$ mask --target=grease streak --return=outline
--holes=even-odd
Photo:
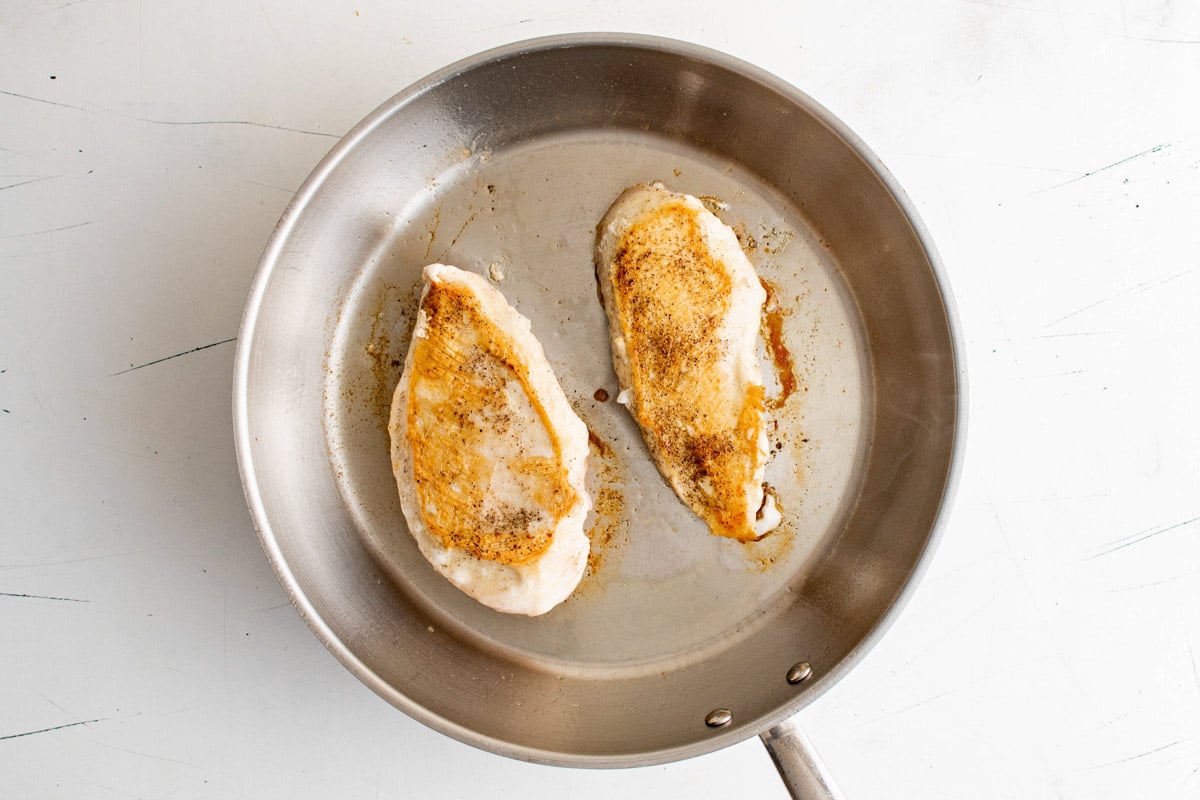
[[[788,399],[797,389],[797,381],[792,356],[785,343],[783,332],[784,328],[783,311],[779,303],[775,289],[769,281],[760,278],[760,282],[766,292],[767,299],[764,305],[764,338],[781,387],[779,396],[768,401],[769,408],[776,410],[782,408]]]

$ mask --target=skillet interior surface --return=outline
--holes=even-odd
[[[451,67],[394,97],[345,137],[301,188],[268,246],[246,309],[235,380],[236,431],[247,497],[266,551],[298,608],[326,646],[375,691],[416,718],[464,741],[514,757],[573,766],[632,766],[696,755],[747,737],[791,714],[852,665],[894,611],[928,549],[951,477],[958,429],[960,380],[950,318],[934,255],[904,197],[853,135],[797,90],[730,57],[663,39],[565,36],[509,46]],[[421,267],[436,260],[487,274],[532,324],[570,401],[594,434],[588,481],[597,508],[589,523],[593,555],[589,574],[571,599],[541,618],[514,617],[490,611],[458,591],[426,565],[404,525],[391,472],[385,421],[414,322]],[[771,411],[769,476],[784,509],[784,527],[749,546],[711,536],[656,474],[633,420],[614,400],[618,390],[591,263],[595,224],[623,187],[652,180],[711,199],[779,300],[779,341],[790,354],[797,390]],[[769,397],[781,397],[786,366],[764,336],[763,359]],[[811,662],[815,678],[794,687],[783,676],[796,661]],[[733,710],[731,724],[711,730],[704,716],[717,706]]]

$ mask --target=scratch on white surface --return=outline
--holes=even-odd
[[[1048,636],[1047,632],[1052,629],[1044,609],[1024,567],[1013,546],[1006,530],[1002,522],[994,500],[988,495],[987,504],[991,511],[1010,559],[1019,576],[1026,597],[1037,618],[1040,628],[1044,636]],[[1061,669],[1066,672],[1071,670],[1071,661],[1064,653],[1061,645],[1052,637],[1048,637],[1052,643],[1049,649],[1057,658]]]
[[[39,599],[57,601],[81,603],[89,603],[89,600],[63,597],[37,595],[18,593],[0,592],[0,597],[22,598],[33,599]]]
[[[845,75],[862,63],[862,59],[853,59],[850,63],[820,85],[819,89],[823,90],[829,87]]]
[[[1096,729],[1097,731],[1105,729],[1114,725],[1124,723],[1130,716],[1130,712],[1124,712],[1114,717],[1099,725]]]
[[[1109,767],[1140,759],[1178,745],[1189,739],[1180,739],[1173,742],[1153,748],[1149,750],[1116,760],[1096,765],[1090,769],[1097,769]]]
[[[266,23],[268,29],[277,46],[282,47],[282,43],[274,26],[265,8],[260,0],[258,0],[257,5],[261,12]]]
[[[145,123],[158,125],[173,126],[248,126],[336,139],[341,139],[340,135],[266,123],[242,120],[192,120],[186,121],[164,120],[119,114],[116,115]]]
[[[1027,594],[1031,599],[1034,595],[1032,587],[1018,557],[1015,552],[1009,539],[1007,532],[1002,523],[994,504],[989,499],[989,506],[991,509],[993,517],[1012,562],[1014,566],[1017,570],[1025,587]]]
[[[96,112],[83,107],[31,96],[0,89],[0,95],[9,96],[30,101],[68,109],[80,111],[86,113],[96,113]]]
[[[1200,570],[1193,570],[1152,581],[1124,587],[1108,590],[1115,593],[1138,591],[1181,580],[1188,579],[1200,574]]]
[[[1171,146],[1170,142],[1160,144],[1107,165],[1085,173],[1076,177],[1033,192],[1031,196],[1050,191],[1086,179],[1103,172],[1145,156],[1159,152]]]
[[[85,226],[92,224],[91,221],[82,222],[54,228],[13,234],[8,234],[0,237],[0,239],[8,239],[53,233],[68,230]]]
[[[67,710],[57,703],[52,700],[44,694],[40,693],[39,692],[39,696],[52,706],[61,711],[65,714],[69,713]]]
[[[892,718],[948,696],[948,693],[943,693],[923,699],[911,704],[885,713],[862,722],[850,727],[848,730],[852,730],[870,725],[876,724],[884,720]]]
[[[289,194],[295,194],[296,190],[248,179],[245,182],[262,187],[281,191]]]
[[[14,734],[0,736],[0,741],[30,736],[59,730],[79,726],[85,726],[94,723],[106,720],[108,718],[100,718],[70,723],[46,728]]]
[[[58,176],[47,176],[43,177],[34,178],[16,183],[0,186],[0,191],[11,189],[31,184],[34,184],[53,179]]]
[[[0,95],[3,95],[91,114],[105,114],[148,124],[168,126],[247,126],[336,139],[341,138],[339,134],[335,134],[247,120],[165,120],[129,114],[109,109],[95,109],[60,102],[0,89]]]
[[[1046,323],[1045,327],[1056,325],[1095,307],[1131,293],[1141,291],[1148,291],[1185,276],[1196,271],[1199,267],[1194,267],[1162,277],[1149,279],[1127,287],[1073,311],[1051,322]]]
[[[487,32],[505,29],[527,24],[531,22],[533,18],[522,18],[515,21],[478,29],[481,32]]]
[[[1140,543],[1167,532],[1175,530],[1192,524],[1200,520],[1200,516],[1165,526],[1147,529],[1115,541],[1089,557],[1093,559],[1113,553],[1130,546]]]
[[[187,355],[221,345],[236,341],[237,337],[232,337],[227,339],[200,346],[168,356],[138,365],[132,365],[128,368],[112,374],[113,377]]]
[[[1087,337],[1101,335],[1111,335],[1111,331],[1084,331],[1082,332],[1069,332],[1063,333],[1041,334],[1038,338],[1057,338],[1080,337]]]
[[[100,741],[96,741],[95,743],[105,748],[135,755],[144,758],[178,764],[196,769],[200,769],[201,765],[190,762],[163,756],[156,755],[128,748],[118,746]]]
[[[380,791],[382,764],[382,742],[379,742],[377,750],[377,767],[375,791],[375,798],[378,800]]]
[[[289,602],[284,602],[269,607],[257,609],[254,610],[254,613],[263,613],[281,608],[287,607],[292,604]]]

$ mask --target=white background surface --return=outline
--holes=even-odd
[[[691,40],[740,56],[798,85],[854,128],[906,186],[940,247],[960,310],[970,373],[969,453],[946,535],[929,572],[899,622],[858,668],[800,716],[849,798],[1192,798],[1200,795],[1200,8],[1193,3],[972,1],[909,3],[522,2],[482,10],[455,2],[137,2],[118,0],[6,0],[0,7],[0,697],[0,795],[7,797],[171,798],[262,797],[784,797],[784,791],[757,741],[681,764],[617,772],[574,771],[515,763],[464,746],[412,722],[357,683],[317,642],[287,602],[258,546],[242,496],[232,444],[230,382],[239,315],[259,254],[290,195],[340,134],[397,90],[446,63],[488,47],[531,36],[579,30],[630,30]],[[124,369],[214,345],[126,373]]]

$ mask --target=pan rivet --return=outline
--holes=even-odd
[[[718,708],[708,713],[705,719],[706,725],[713,728],[723,727],[731,722],[733,717],[732,713],[729,709],[723,708]]]
[[[799,662],[791,667],[788,671],[786,678],[788,683],[793,685],[801,683],[809,678],[812,674],[812,670],[811,665],[807,662]]]

